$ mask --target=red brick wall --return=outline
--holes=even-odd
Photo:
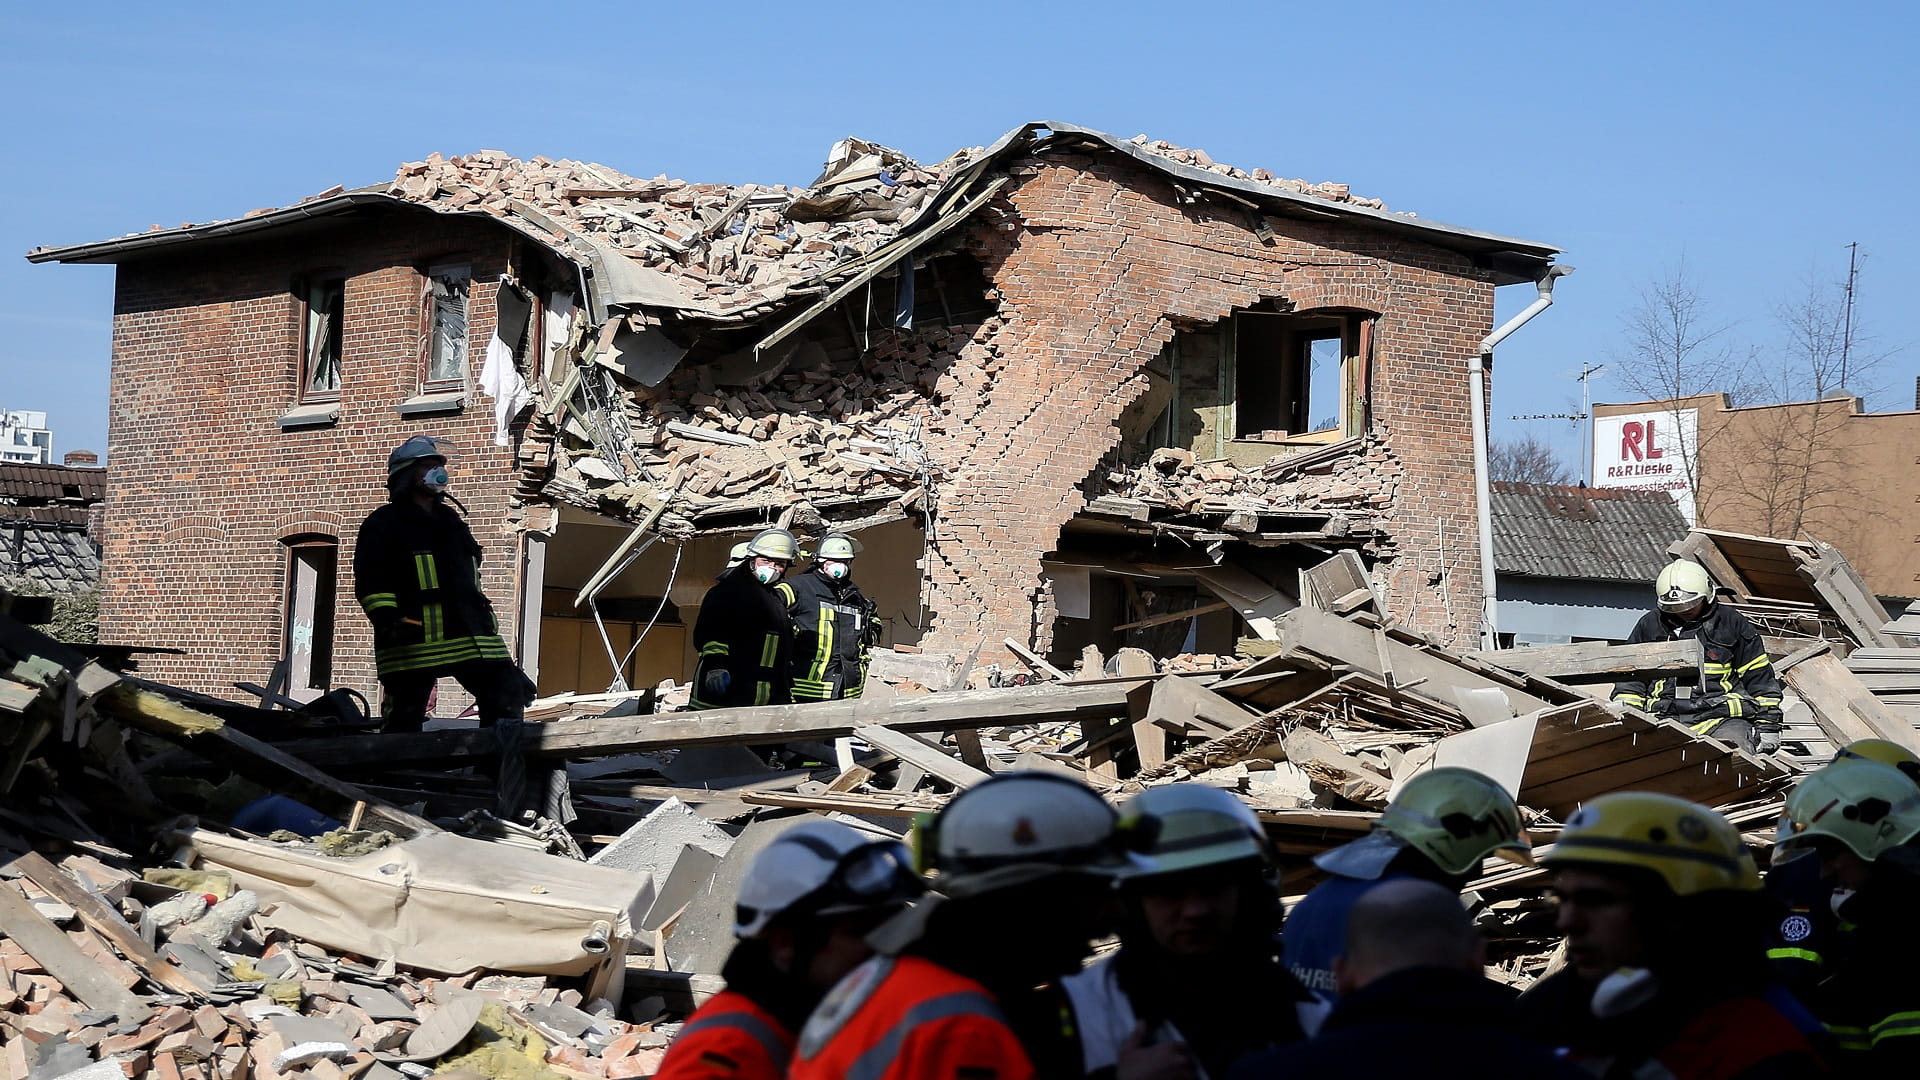
[[[1388,605],[1417,628],[1463,644],[1475,634],[1480,599],[1465,365],[1492,322],[1493,285],[1464,256],[1348,224],[1269,219],[1278,236],[1269,244],[1257,238],[1248,213],[1231,202],[1182,206],[1159,173],[1112,157],[1060,157],[1021,170],[1010,192],[1012,212],[987,215],[971,228],[969,246],[982,260],[1000,306],[940,379],[941,419],[928,434],[929,450],[951,475],[941,494],[937,552],[929,569],[933,622],[926,646],[960,650],[1033,637],[1041,554],[1057,546],[1061,528],[1083,504],[1077,488],[1118,439],[1117,418],[1145,386],[1141,370],[1174,335],[1173,319],[1213,322],[1265,298],[1286,297],[1299,310],[1346,306],[1377,312],[1373,385],[1373,424],[1405,468],[1389,520],[1396,546],[1380,568]]]
[[[143,675],[230,698],[235,680],[262,683],[285,648],[289,535],[318,532],[340,539],[333,685],[355,687],[377,702],[370,630],[352,595],[351,557],[358,523],[384,499],[385,456],[411,434],[444,436],[454,441],[453,487],[484,550],[482,581],[512,646],[518,540],[507,524],[514,472],[510,449],[494,447],[491,401],[473,390],[493,328],[495,284],[509,265],[511,236],[495,225],[408,213],[293,240],[278,236],[242,247],[122,266],[117,277],[101,627],[105,642],[183,648],[187,655],[142,658]],[[425,268],[442,261],[471,263],[469,401],[462,414],[402,418],[395,406],[419,392]],[[291,285],[303,272],[330,269],[346,271],[342,387],[337,424],[283,432],[275,421],[300,401],[303,306]],[[465,704],[450,681],[443,690],[442,711]]]

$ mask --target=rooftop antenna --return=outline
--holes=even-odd
[[[1858,270],[1857,263],[1859,242],[1852,242],[1848,246],[1850,252],[1848,276],[1845,287],[1844,324],[1840,363],[1840,384],[1843,388],[1847,383],[1850,352],[1853,336],[1853,318]]]
[[[1604,370],[1605,364],[1595,365],[1588,361],[1583,361],[1583,367],[1576,377],[1581,385],[1581,407],[1579,413],[1527,414],[1510,416],[1509,420],[1536,420],[1551,419],[1566,420],[1575,424],[1591,420],[1590,391],[1590,382]],[[1582,461],[1580,482],[1583,486],[1588,482],[1590,465],[1591,431],[1582,443]]]

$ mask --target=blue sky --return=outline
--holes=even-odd
[[[1847,242],[1862,244],[1859,311],[1885,348],[1910,345],[1900,318],[1920,285],[1916,181],[1915,6],[1894,4],[1228,4],[1184,7],[1159,3],[912,5],[525,5],[471,1],[457,5],[338,3],[306,11],[279,5],[9,5],[0,18],[0,97],[12,104],[0,199],[0,407],[47,410],[57,449],[105,449],[112,269],[27,265],[28,247],[86,241],[284,204],[334,185],[380,182],[402,161],[487,148],[603,162],[630,173],[713,181],[808,182],[834,139],[855,133],[931,161],[1030,120],[1059,120],[1206,149],[1215,159],[1291,177],[1342,182],[1401,211],[1560,245],[1579,273],[1561,283],[1556,306],[1510,340],[1497,357],[1496,437],[1532,430],[1578,461],[1578,430],[1564,422],[1513,423],[1510,414],[1574,411],[1579,365],[1620,351],[1622,310],[1683,255],[1733,345],[1765,349],[1781,339],[1771,312],[1811,275],[1832,282],[1845,275]],[[1909,346],[1890,360],[1881,407],[1906,407],[1920,352]],[[1533,297],[1523,286],[1502,290],[1502,318]],[[1604,376],[1593,384],[1598,401],[1634,397]]]

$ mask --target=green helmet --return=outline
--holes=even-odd
[[[1661,571],[1656,582],[1656,595],[1659,606],[1664,610],[1675,610],[1712,597],[1714,586],[1706,570],[1697,563],[1681,558],[1671,563]]]
[[[1261,824],[1246,804],[1235,795],[1215,787],[1189,782],[1152,788],[1131,799],[1122,811],[1123,822],[1142,818],[1154,820],[1153,841],[1145,853],[1151,858],[1154,867],[1128,876],[1144,877],[1246,861],[1271,861],[1270,849]]]
[[[424,459],[437,458],[444,462],[449,458],[451,446],[446,440],[422,435],[417,435],[409,438],[389,453],[387,461],[387,483],[390,488],[399,475],[416,463]]]
[[[1494,852],[1508,852],[1517,861],[1530,863],[1530,847],[1521,835],[1521,824],[1515,800],[1494,779],[1462,767],[1439,767],[1420,773],[1408,780],[1374,824],[1374,831],[1367,837],[1319,855],[1314,862],[1324,870],[1359,879],[1377,879],[1396,855],[1409,848],[1419,851],[1447,875],[1465,875]]]
[[[817,556],[819,560],[829,560],[844,561],[854,559],[859,549],[857,544],[850,536],[840,533],[826,535],[818,547]]]
[[[1920,789],[1898,768],[1867,759],[1841,759],[1805,777],[1788,796],[1777,836],[1777,845],[1783,849],[1809,848],[1815,838],[1825,837],[1840,843],[1868,863],[1920,834]]]
[[[761,532],[746,544],[746,555],[782,560],[792,562],[798,558],[798,544],[794,535],[788,529],[772,528]]]

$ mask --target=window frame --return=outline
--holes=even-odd
[[[344,270],[328,268],[311,271],[295,279],[298,320],[298,392],[295,400],[300,403],[327,403],[340,401],[347,368],[344,346],[347,274]],[[335,373],[334,384],[330,389],[314,389],[314,303],[316,290],[325,285],[337,286],[331,342],[334,352]]]
[[[338,538],[326,534],[308,533],[282,539],[286,554],[287,577],[283,608],[283,654],[288,664],[284,693],[295,700],[310,700],[330,691],[336,666],[341,546]],[[310,621],[311,631],[304,651],[298,646],[298,627],[304,614]],[[324,551],[329,571],[323,575],[314,556]],[[313,581],[309,595],[303,596],[303,582],[310,574]]]
[[[423,271],[422,308],[422,343],[418,375],[421,395],[460,392],[467,388],[472,372],[474,284],[472,259],[450,257],[429,263]],[[436,293],[436,282],[458,276],[464,284],[462,311],[464,323],[458,369],[455,375],[436,378],[434,374],[436,354],[441,338],[439,330],[439,299]]]
[[[1365,355],[1371,344],[1371,328],[1378,315],[1363,311],[1322,309],[1300,312],[1236,311],[1233,316],[1233,442],[1330,442],[1362,434],[1370,422],[1366,383],[1370,361]],[[1292,323],[1278,329],[1281,346],[1274,384],[1283,395],[1290,379],[1289,372],[1297,372],[1297,401],[1277,403],[1278,417],[1287,427],[1248,430],[1245,426],[1242,372],[1245,365],[1240,349],[1241,321],[1248,317],[1283,319]],[[1335,422],[1331,427],[1315,427],[1312,343],[1337,339],[1340,343],[1340,357],[1334,374],[1339,384],[1334,398]],[[1280,440],[1263,439],[1260,432],[1285,429],[1286,435]]]

